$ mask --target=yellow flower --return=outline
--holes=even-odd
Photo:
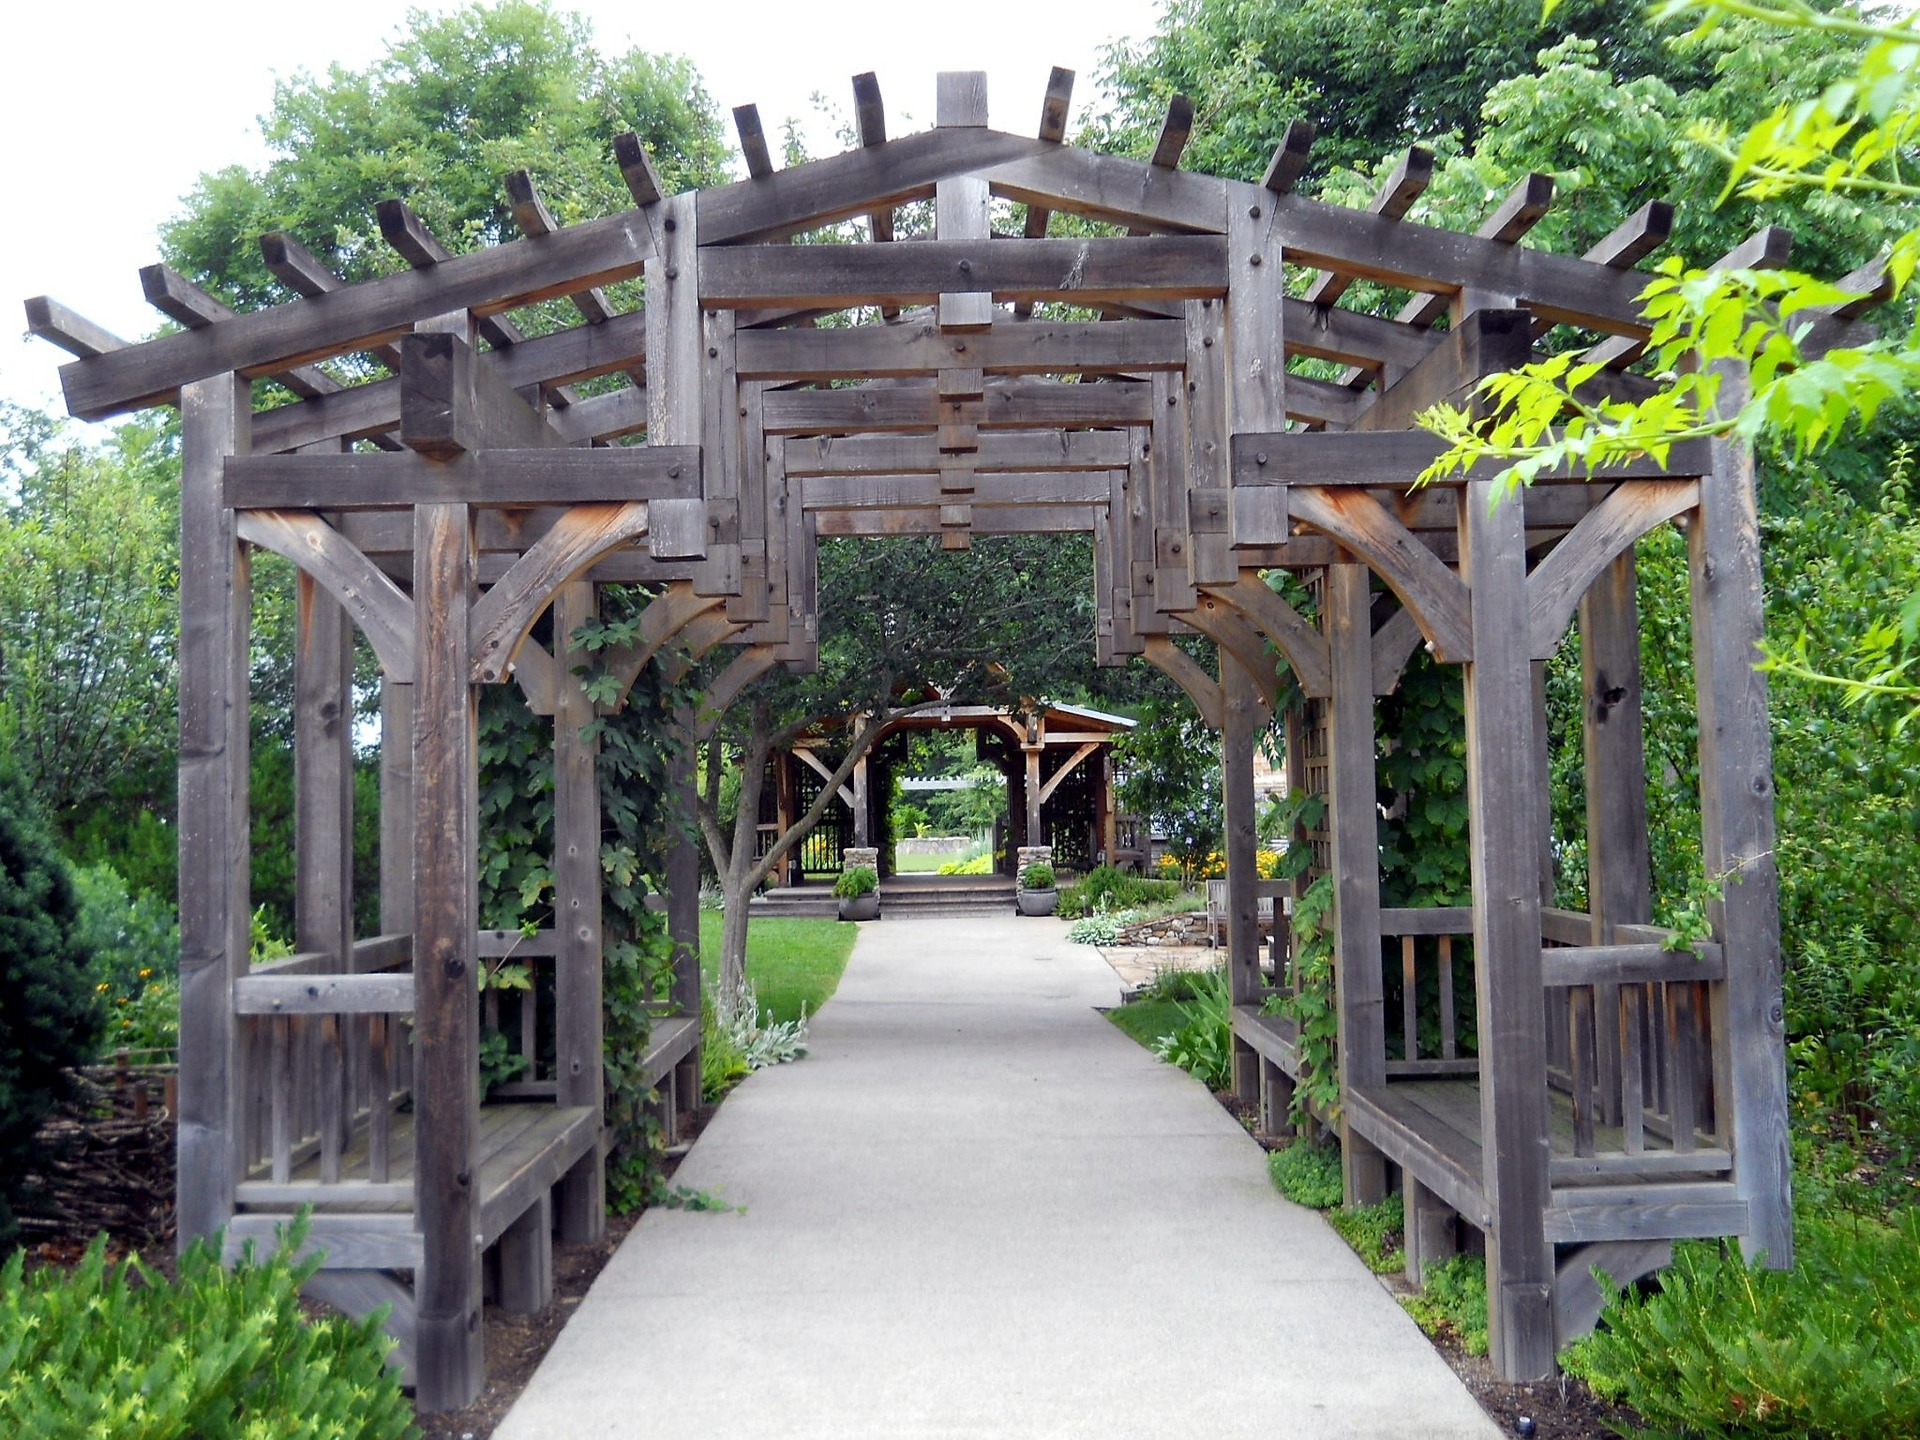
[[[153,973],[152,968],[143,968],[138,972],[139,978],[145,979],[150,977]]]

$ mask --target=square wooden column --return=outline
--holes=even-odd
[[[468,640],[475,571],[471,517],[465,504],[431,504],[415,508],[414,567],[417,637],[413,727],[416,1214],[425,1256],[416,1277],[419,1406],[428,1411],[459,1408],[477,1397],[484,1377],[478,1190],[479,1116],[477,942],[477,713]]]
[[[1705,872],[1723,891],[1709,911],[1726,957],[1726,979],[1712,989],[1716,1110],[1733,1148],[1734,1180],[1750,1214],[1741,1248],[1750,1257],[1764,1252],[1771,1266],[1791,1266],[1793,1247],[1773,780],[1765,676],[1756,669],[1765,622],[1752,454],[1724,439],[1713,444],[1711,469],[1701,480],[1701,503],[1688,533]],[[1721,405],[1734,407],[1745,397],[1745,375],[1729,371],[1722,378]]]
[[[1461,570],[1470,590],[1472,657],[1465,667],[1468,776],[1485,1196],[1492,1223],[1487,1233],[1490,1357],[1502,1378],[1522,1381],[1551,1373],[1554,1365],[1553,1252],[1545,1238],[1543,1212],[1549,1197],[1549,1141],[1541,951],[1539,847],[1533,825],[1539,776],[1529,639],[1522,496],[1484,480],[1466,485],[1460,509]]]
[[[597,612],[595,589],[591,583],[576,580],[561,587],[554,599],[555,706],[553,903],[557,936],[555,1020],[557,1099],[560,1106],[584,1106],[599,1114],[604,1110],[602,959],[601,815],[597,771],[598,741],[585,731],[594,719],[594,707],[576,670],[591,665],[591,656],[571,643],[574,632]],[[595,1242],[605,1234],[604,1158],[598,1145],[591,1147],[562,1182],[557,1195],[561,1237],[570,1243]]]
[[[1223,647],[1218,653],[1223,700],[1222,759],[1224,846],[1227,869],[1227,938],[1229,991],[1234,1004],[1258,1004],[1260,997],[1257,900],[1257,842],[1253,772],[1254,752],[1265,715],[1255,680]],[[1237,1037],[1232,1044],[1233,1089],[1238,1099],[1254,1103],[1260,1096],[1259,1056]]]
[[[1327,567],[1324,599],[1331,677],[1327,709],[1329,792],[1327,799],[1335,893],[1335,969],[1338,1005],[1340,1086],[1342,1093],[1386,1084],[1381,935],[1369,568],[1362,565],[1340,564]],[[1385,1159],[1372,1144],[1342,1123],[1345,1194],[1349,1204],[1375,1203],[1386,1195]]]
[[[250,449],[251,399],[247,381],[228,373],[181,387],[182,455],[179,680],[179,789],[180,1047],[177,1210],[179,1246],[212,1233],[230,1220],[245,1147],[243,1098],[246,1063],[242,1033],[232,1007],[233,982],[248,972],[250,936],[250,847],[248,831],[250,567],[235,534],[234,512],[223,504],[223,461]]]

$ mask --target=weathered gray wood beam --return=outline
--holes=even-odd
[[[311,298],[343,288],[344,283],[296,238],[284,231],[271,231],[259,237],[260,252],[271,274],[291,291],[305,298]],[[369,353],[396,374],[399,367],[398,354],[391,346],[376,346]]]
[[[1204,236],[1159,236],[1142,239],[1044,239],[1005,245],[988,240],[927,241],[897,246],[705,247],[701,259],[701,302],[712,307],[745,308],[833,303],[838,306],[930,303],[962,286],[1003,299],[1055,300],[1089,306],[1108,301],[1187,299],[1224,294],[1224,246],[1218,239]]]
[[[634,132],[624,132],[614,138],[613,147],[617,166],[636,206],[645,209],[661,202],[666,192],[647,150]]]
[[[1475,231],[1476,237],[1505,244],[1515,244],[1549,212],[1554,195],[1554,182],[1550,176],[1536,172],[1523,177]],[[1426,329],[1447,312],[1448,304],[1446,297],[1429,294],[1410,299],[1395,316],[1397,322]]]
[[[852,78],[858,134],[862,147],[872,148],[884,145],[886,138],[886,129],[884,107],[875,72],[864,72]],[[891,207],[879,206],[868,214],[870,237],[876,243],[886,243],[894,240],[894,217]],[[882,307],[882,317],[886,320],[893,320],[899,313],[897,307]]]
[[[434,459],[448,460],[460,454],[505,449],[559,448],[567,443],[542,415],[499,377],[489,362],[458,336],[442,332],[404,336],[401,348],[401,410],[400,439],[407,448]]]
[[[784,472],[789,480],[807,477],[864,474],[938,474],[942,467],[937,435],[880,434],[806,439],[790,438],[784,441]],[[977,472],[1066,470],[1106,471],[1127,466],[1131,446],[1124,432],[1109,430],[1061,430],[1030,432],[1007,430],[982,432],[971,462]]]
[[[1236,486],[1281,484],[1408,488],[1446,447],[1440,438],[1422,430],[1335,433],[1282,432],[1233,436],[1234,482]],[[1601,480],[1700,476],[1711,461],[1703,441],[1676,442],[1663,465],[1644,458],[1596,473]],[[1535,484],[1589,479],[1585,469],[1570,467],[1541,474]]]
[[[1707,268],[1719,270],[1783,268],[1791,257],[1792,233],[1780,226],[1767,226],[1754,233]],[[1643,339],[1616,335],[1609,337],[1590,348],[1584,359],[1621,370],[1634,363],[1645,354]]]
[[[933,383],[909,382],[880,388],[770,392],[764,400],[764,424],[769,435],[866,432],[931,429],[943,422],[945,405]],[[1152,420],[1150,400],[1143,386],[1128,384],[1064,384],[1032,379],[997,379],[984,383],[977,423],[982,429],[1143,425]]]
[[[756,104],[750,103],[733,107],[732,116],[749,176],[758,179],[771,175],[775,169]]]
[[[504,181],[510,208],[523,235],[530,239],[551,235],[562,228],[547,207],[528,170],[520,169],[506,174]],[[597,287],[590,287],[567,296],[585,322],[591,325],[602,323],[614,313],[603,291]],[[644,384],[644,376],[636,376],[636,384]]]
[[[1064,534],[1091,533],[1095,527],[1095,516],[1105,508],[1061,506],[1033,508],[1011,507],[985,507],[971,506],[968,528],[974,535],[1007,534]],[[875,511],[809,511],[820,537],[879,537],[916,534],[939,535],[946,530],[937,507],[931,510]]]
[[[1412,146],[1381,185],[1369,205],[1367,213],[1384,219],[1397,221],[1403,217],[1431,182],[1433,168],[1433,153],[1424,147]],[[1346,291],[1353,277],[1330,271],[1316,278],[1304,298],[1311,304],[1331,305]]]
[[[405,454],[250,456],[228,464],[224,494],[227,505],[243,509],[318,509],[346,511],[462,501],[476,507],[518,508],[619,500],[690,499],[699,495],[699,447],[627,446],[602,449],[488,450],[437,461]]]
[[[24,301],[28,332],[80,358],[88,358],[125,348],[127,342],[47,296],[35,296]]]
[[[1531,358],[1531,313],[1518,309],[1479,309],[1462,318],[1426,358],[1364,404],[1353,423],[1358,430],[1410,430],[1417,422],[1417,416],[1437,403],[1473,405],[1475,387],[1483,377],[1524,366]]]
[[[1157,168],[1175,169],[1191,136],[1194,118],[1194,104],[1186,95],[1171,95],[1149,162]]]
[[[1309,164],[1311,148],[1317,134],[1317,128],[1312,122],[1298,119],[1290,122],[1269,163],[1260,183],[1262,187],[1276,194],[1290,193]]]
[[[808,510],[899,509],[935,509],[950,501],[937,474],[927,475],[881,475],[811,479],[800,486],[800,503]],[[1110,486],[1105,471],[1023,473],[1018,472],[976,475],[972,503],[982,506],[1083,506],[1107,504]]]
[[[1043,101],[1038,133],[1040,140],[1055,143],[1063,142],[1075,72],[1056,66],[1051,69],[1047,88]],[[1052,212],[1044,205],[1028,205],[1022,234],[1028,239],[1038,239],[1046,236]],[[1023,320],[1032,317],[1033,301],[1022,301],[1015,304],[1015,317]]]
[[[142,267],[140,274],[143,293],[150,304],[191,331],[203,330],[238,313],[194,283],[162,263]],[[299,366],[271,376],[298,396],[310,398],[337,393],[346,387],[331,376],[309,366]]]
[[[739,379],[771,381],[914,377],[956,367],[979,368],[990,374],[1130,373],[1179,368],[1185,360],[1183,333],[1178,321],[1148,320],[1114,324],[1091,322],[1044,322],[997,326],[982,334],[945,334],[930,318],[891,326],[747,331],[736,336],[736,361]]]

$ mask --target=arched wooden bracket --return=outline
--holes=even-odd
[[[1262,709],[1269,716],[1275,711],[1280,683],[1277,656],[1261,634],[1218,598],[1201,594],[1193,610],[1179,612],[1178,618],[1196,630],[1214,640],[1220,650],[1234,659],[1250,678]]]
[[[1144,658],[1175,681],[1194,703],[1208,727],[1217,731],[1223,729],[1225,710],[1224,698],[1220,684],[1183,650],[1164,635],[1144,636]]]
[[[711,739],[725,713],[742,690],[779,664],[772,645],[754,645],[743,648],[714,679],[696,705],[697,724],[696,735],[701,742]]]
[[[530,712],[540,716],[553,716],[557,711],[558,666],[552,654],[530,637],[522,639],[511,667],[511,675],[525,696]]]
[[[1551,657],[1563,639],[1582,597],[1612,561],[1659,525],[1699,506],[1700,482],[1682,479],[1634,482],[1620,485],[1602,502],[1580,519],[1529,576],[1527,584],[1531,656],[1538,661]]]
[[[1313,526],[1353,551],[1379,574],[1411,613],[1439,659],[1447,663],[1464,663],[1472,658],[1469,593],[1464,582],[1370,495],[1359,489],[1298,485],[1291,487],[1291,511],[1295,519]]]
[[[1593,1242],[1573,1248],[1557,1266],[1554,1287],[1555,1346],[1556,1350],[1592,1332],[1612,1291],[1604,1291],[1592,1275],[1597,1267],[1615,1287],[1625,1287],[1672,1262],[1672,1242],[1668,1239]]]
[[[520,644],[559,587],[578,576],[605,555],[647,532],[648,501],[632,501],[603,504],[576,504],[472,606],[469,643],[473,681],[494,684],[504,677]]]
[[[661,661],[666,678],[673,684],[682,680],[705,655],[721,643],[738,635],[743,627],[727,620],[723,612],[714,611],[699,614],[680,631],[681,653],[665,657]]]
[[[1200,587],[1203,593],[1224,601],[1258,629],[1285,657],[1304,693],[1311,698],[1321,698],[1330,693],[1330,666],[1327,642],[1317,630],[1254,573],[1244,572],[1229,586],[1209,585]]]
[[[696,618],[723,605],[724,597],[695,595],[690,581],[674,581],[647,605],[640,618],[637,635],[633,641],[605,650],[600,663],[617,680],[619,697],[609,709],[618,709],[645,666],[670,639]]]
[[[337,600],[370,643],[386,678],[395,683],[410,683],[414,678],[415,614],[412,600],[371,560],[318,515],[302,511],[242,510],[234,515],[237,538],[283,556],[316,581]]]
[[[1375,631],[1372,638],[1372,689],[1376,696],[1391,695],[1397,688],[1406,666],[1423,637],[1414,615],[1403,606],[1395,610],[1394,614]]]

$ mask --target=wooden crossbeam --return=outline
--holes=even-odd
[[[1276,194],[1290,193],[1309,164],[1311,148],[1317,133],[1317,127],[1310,121],[1297,119],[1290,122],[1270,161],[1261,181],[1262,187]]]
[[[1522,178],[1474,232],[1477,237],[1505,244],[1517,243],[1550,209],[1554,193],[1554,182],[1550,176],[1536,172]],[[1447,297],[1428,294],[1410,299],[1394,318],[1401,323],[1426,329],[1448,311]]]
[[[1367,208],[1369,214],[1396,221],[1406,214],[1431,181],[1433,170],[1433,153],[1424,147],[1412,146],[1405,154],[1377,191]],[[1320,275],[1309,288],[1305,298],[1310,304],[1331,305],[1346,291],[1353,278],[1347,275],[1330,271]]]
[[[124,348],[127,342],[47,296],[37,296],[25,300],[27,326],[30,333],[53,344],[77,357],[88,358]]]
[[[1225,246],[1217,236],[1180,235],[1133,239],[1045,239],[1005,245],[988,240],[926,241],[899,246],[702,247],[700,300],[711,307],[738,308],[832,304],[836,306],[928,303],[961,289],[992,294],[998,299],[1047,299],[1092,306],[1104,301],[1159,300],[1216,297],[1225,293]]]
[[[666,194],[656,169],[646,149],[634,132],[623,132],[615,137],[613,144],[616,163],[635,205],[644,209],[657,204]]]
[[[1470,392],[1482,377],[1523,366],[1531,357],[1531,313],[1521,309],[1480,309],[1465,316],[1447,332],[1440,345],[1422,361],[1380,392],[1356,415],[1355,426],[1369,430],[1412,429],[1419,414],[1437,403],[1462,403],[1471,399]]]
[[[191,331],[205,329],[239,313],[163,263],[142,267],[140,274],[142,290],[149,303]],[[345,388],[338,380],[310,366],[300,366],[272,374],[273,378],[297,395],[308,398],[333,394]]]
[[[909,382],[880,388],[773,392],[764,397],[764,426],[769,435],[836,433],[849,434],[895,430],[932,430],[949,417],[934,384]],[[1029,429],[1055,427],[1100,427],[1150,424],[1153,412],[1145,386],[1121,384],[1064,384],[1025,379],[987,381],[976,422],[982,429]]]
[[[932,321],[838,329],[796,329],[741,332],[737,337],[736,363],[739,380],[787,381],[844,378],[905,378],[963,365],[993,374],[1130,373],[1179,368],[1186,363],[1182,327],[1176,320],[1146,320],[1115,324],[1091,322],[1002,324],[986,332],[963,335],[943,334]]]
[[[1096,515],[1104,513],[1104,507],[1047,506],[1043,507],[970,507],[965,529],[975,535],[1022,534],[1080,534],[1094,531]],[[810,512],[820,537],[880,537],[898,535],[943,535],[953,527],[944,521],[939,508],[922,510],[874,511],[855,510]]]
[[[411,454],[275,455],[230,458],[226,463],[224,499],[227,506],[238,509],[350,511],[446,503],[513,508],[611,501],[698,498],[699,448],[679,446],[632,446],[595,449],[489,450],[438,461]]]
[[[1047,89],[1044,97],[1038,131],[1040,140],[1056,143],[1063,141],[1075,75],[1074,71],[1055,66],[1051,69]],[[1026,239],[1045,238],[1052,213],[1046,206],[1030,204],[1027,208],[1023,234]],[[1032,301],[1022,301],[1015,304],[1015,317],[1021,319],[1031,318],[1034,306]]]
[[[376,204],[376,217],[383,237],[415,270],[426,270],[454,259],[454,254],[438,241],[415,212],[400,199],[386,199]],[[479,332],[495,348],[505,348],[521,342],[524,337],[512,321],[502,316],[487,316],[476,319]],[[555,403],[565,403],[566,397]]]
[[[1448,447],[1439,437],[1421,429],[1339,433],[1283,432],[1234,435],[1231,454],[1235,486],[1303,485],[1404,490]],[[1698,476],[1709,462],[1707,443],[1699,440],[1676,441],[1663,464],[1646,457],[1600,471],[1590,478],[1582,467],[1569,466],[1552,470],[1537,477],[1534,489],[1552,483]],[[1449,489],[1466,482],[1460,479],[1440,483]]]
[[[541,197],[529,172],[520,168],[506,175],[503,181],[516,222],[525,237],[536,238],[551,235],[561,228]],[[603,323],[614,312],[603,291],[595,286],[567,295],[587,324]],[[638,377],[635,383],[644,385],[644,377]]]
[[[287,288],[303,298],[311,298],[343,288],[343,282],[295,237],[284,231],[271,231],[259,237],[259,248],[268,270]],[[398,353],[390,346],[376,346],[369,352],[392,372],[398,372]]]
[[[873,148],[885,144],[886,132],[884,107],[875,72],[864,72],[853,77],[857,130],[862,147]],[[868,213],[870,239],[877,243],[891,242],[894,238],[894,219],[891,207],[881,206]],[[892,320],[900,313],[897,307],[882,307],[882,319]]]
[[[1194,118],[1194,103],[1186,96],[1177,94],[1170,97],[1166,113],[1156,139],[1149,163],[1158,168],[1167,169],[1177,168],[1182,154],[1191,136]]]
[[[1024,471],[1108,471],[1128,465],[1132,444],[1122,430],[987,430],[978,435],[978,447],[968,459],[977,473]],[[790,480],[826,476],[866,474],[939,474],[945,460],[936,435],[864,434],[851,436],[786,439],[783,451],[784,472]]]
[[[951,500],[935,474],[816,477],[800,484],[801,505],[808,510],[936,509]],[[1091,506],[1108,504],[1110,488],[1106,472],[991,473],[975,475],[970,503],[984,508],[1026,506]]]
[[[742,152],[749,175],[754,178],[764,178],[774,173],[775,168],[770,153],[757,105],[749,103],[734,107],[732,113]]]

